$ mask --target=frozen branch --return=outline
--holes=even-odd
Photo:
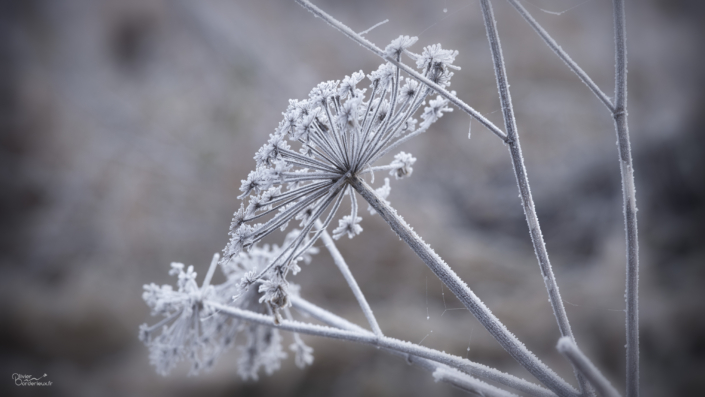
[[[328,232],[324,230],[321,235],[321,239],[333,258],[334,262],[342,274],[358,302],[374,333],[378,336],[382,336],[383,334],[371,309],[365,297],[345,261]],[[320,229],[322,225],[320,221],[316,221],[316,227]]]
[[[393,57],[387,56],[384,51],[345,25],[306,0],[296,0],[296,2],[316,16],[321,18],[333,27],[376,55],[393,64],[414,78],[432,89],[452,103],[460,109],[470,115],[503,140],[507,140],[507,134],[478,112],[457,97],[408,66]]]
[[[290,298],[292,305],[300,312],[311,316],[333,327],[360,333],[369,333],[369,331],[357,325],[320,307],[296,295],[291,295]]]
[[[374,191],[368,184],[358,177],[351,177],[348,181],[391,227],[400,238],[405,241],[433,272],[443,282],[513,358],[523,366],[542,383],[559,395],[564,396],[577,395],[576,391],[542,362],[521,343],[497,318],[490,310],[441,258],[412,229],[391,207],[378,197]]]
[[[549,299],[561,333],[574,341],[574,338],[553,271],[550,262],[533,201],[526,169],[523,158],[507,79],[505,66],[495,20],[492,8],[488,0],[481,0],[480,2],[488,38],[490,46],[505,126],[508,136],[507,141],[509,148],[525,215],[528,225],[535,252],[548,293]],[[585,379],[576,371],[581,391],[586,390]]]
[[[439,367],[433,372],[433,376],[436,381],[444,381],[466,390],[470,390],[481,396],[488,397],[518,397],[517,395],[498,388],[474,378],[468,376],[454,369],[445,367]]]
[[[505,385],[530,396],[547,397],[555,397],[554,393],[549,390],[520,378],[510,375],[495,369],[466,359],[416,345],[411,345],[418,349],[415,355],[392,348],[393,343],[386,343],[390,341],[397,343],[407,343],[385,337],[381,337],[377,345],[395,354],[406,356],[408,361],[423,367],[432,372],[436,370],[440,364],[451,366],[469,375]],[[298,311],[306,313],[323,322],[336,328],[370,334],[370,332],[340,317],[317,306],[298,296],[291,296],[291,302]],[[433,355],[423,355],[428,351],[433,352]]]
[[[518,0],[507,0],[519,13],[544,41],[549,47],[588,87],[608,109],[612,112],[614,111],[614,106],[609,98],[592,80],[582,68],[577,64],[533,17],[521,4]]]
[[[627,249],[626,284],[626,339],[627,397],[635,397],[639,395],[639,333],[638,310],[638,244],[636,196],[627,117],[627,60],[624,0],[614,0],[615,50],[616,65],[615,78],[615,108],[613,113],[618,141],[623,193],[623,203]]]
[[[569,337],[561,337],[557,345],[557,350],[565,356],[573,365],[590,383],[602,397],[619,397],[620,395],[614,387],[610,383],[577,346]]]

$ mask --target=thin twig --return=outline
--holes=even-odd
[[[612,112],[614,111],[614,106],[609,98],[592,80],[582,68],[577,64],[533,17],[521,4],[518,0],[507,0],[519,13],[544,41],[549,47],[588,87],[608,109]]]
[[[370,333],[370,331],[341,317],[318,306],[296,295],[290,295],[290,299],[292,306],[300,312],[311,316],[333,327],[360,333]]]
[[[454,369],[449,368],[440,367],[433,372],[433,376],[436,381],[443,381],[451,383],[455,385],[462,385],[463,389],[471,390],[476,394],[485,397],[519,397],[515,394],[488,384],[472,377],[470,377]]]
[[[480,0],[485,25],[490,46],[505,126],[508,136],[508,144],[526,219],[529,227],[531,238],[548,293],[549,299],[562,336],[570,337],[574,342],[574,338],[558,287],[548,256],[532,197],[527,173],[522,154],[505,67],[504,61],[492,7],[488,0]],[[586,391],[585,380],[576,370],[581,392]]]
[[[434,273],[455,295],[513,358],[523,366],[542,383],[559,395],[564,396],[576,395],[577,393],[572,387],[557,375],[531,352],[504,326],[475,294],[439,256],[412,229],[396,212],[393,208],[379,198],[371,187],[364,181],[358,177],[351,177],[348,181],[391,227],[400,238],[405,241]]]
[[[202,291],[205,291],[208,286],[209,286],[213,276],[216,267],[220,258],[220,256],[217,252],[213,257],[210,265],[206,275],[204,279],[202,287],[201,286]]]
[[[364,295],[356,281],[343,257],[340,253],[328,232],[324,230],[321,235],[324,244],[330,253],[336,265],[345,279],[358,302],[375,335],[382,336],[383,334],[373,313]],[[320,229],[322,226],[321,222],[317,220],[316,223],[316,227]]]
[[[614,0],[615,50],[616,65],[615,78],[615,106],[614,117],[618,143],[623,192],[623,204],[627,250],[626,281],[626,337],[627,397],[637,397],[639,393],[639,335],[638,312],[638,241],[635,186],[627,117],[627,71],[625,21],[624,0]]]
[[[558,351],[564,355],[587,379],[590,383],[602,397],[621,397],[617,391],[598,369],[594,365],[575,344],[569,337],[561,337],[556,347]]]
[[[385,347],[390,352],[406,356],[408,361],[422,366],[430,371],[435,371],[439,363],[451,366],[469,375],[499,383],[531,396],[544,397],[555,397],[556,395],[549,390],[520,378],[464,358],[442,353],[443,359],[424,358],[420,356]],[[306,313],[323,322],[334,327],[357,332],[370,333],[365,329],[312,303],[298,296],[291,296],[291,302],[297,310]]]
[[[365,48],[387,61],[392,63],[411,76],[434,90],[447,99],[456,106],[476,119],[501,139],[506,140],[507,134],[478,112],[457,97],[408,66],[397,60],[392,57],[388,57],[385,52],[363,37],[313,4],[306,0],[297,0],[295,1],[308,10],[316,16],[321,18],[333,27],[341,32]]]

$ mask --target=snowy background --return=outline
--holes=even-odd
[[[189,378],[184,367],[163,378],[149,366],[147,350],[136,338],[139,324],[153,321],[141,297],[143,283],[173,283],[167,273],[171,260],[192,264],[203,276],[213,253],[222,250],[241,181],[254,166],[253,155],[277,125],[290,98],[304,98],[316,83],[375,68],[381,61],[289,0],[184,0],[7,0],[0,2],[0,358],[1,395],[142,396],[362,396],[461,395],[455,388],[435,383],[430,375],[374,348],[304,336],[315,349],[315,364],[300,371],[289,358],[278,373],[245,383],[236,374],[234,351],[222,358],[211,373]],[[703,50],[705,6],[696,0],[628,2],[630,126],[637,182],[641,252],[642,396],[695,395],[705,392],[705,165]],[[624,377],[624,237],[616,140],[610,113],[550,51],[507,2],[494,1],[530,181],[551,259],[579,345],[621,390]],[[456,109],[402,149],[417,156],[413,177],[393,184],[390,202],[527,346],[565,377],[571,370],[554,348],[558,334],[524,221],[508,153],[500,140]],[[378,216],[363,215],[363,234],[339,244],[386,334],[466,357],[529,378],[476,321],[439,282]],[[366,36],[382,47],[402,33],[421,37],[414,49],[437,43],[461,51],[451,89],[496,124],[502,125],[489,50],[477,1],[384,0],[366,1],[319,0],[315,3],[359,32],[385,19],[391,20]],[[613,47],[610,0],[535,0],[523,3],[608,95],[613,88]],[[324,251],[295,278],[305,297],[364,326],[365,320],[329,256]],[[44,389],[14,387],[12,373],[47,375],[54,385]]]

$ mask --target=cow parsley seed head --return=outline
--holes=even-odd
[[[391,164],[374,166],[382,157],[407,138],[425,131],[446,112],[451,110],[446,100],[440,97],[425,103],[433,90],[408,77],[404,77],[393,63],[384,63],[369,75],[371,90],[356,88],[365,76],[361,70],[339,81],[326,81],[313,88],[305,100],[290,100],[282,119],[265,144],[256,152],[254,169],[240,185],[240,206],[233,216],[222,258],[215,256],[201,286],[197,284],[195,267],[173,262],[169,273],[177,277],[176,286],[149,284],[144,286],[143,298],[155,316],[163,319],[152,326],[140,325],[139,337],[149,348],[151,362],[161,374],[168,374],[180,360],[190,360],[192,373],[211,367],[221,353],[236,344],[236,335],[245,333],[239,348],[239,372],[242,377],[256,379],[261,368],[270,373],[279,368],[281,360],[286,357],[278,331],[270,327],[242,323],[215,310],[221,304],[274,316],[276,323],[281,321],[281,312],[288,313],[291,294],[298,294],[299,287],[286,278],[301,271],[300,262],[307,263],[318,250],[314,245],[335,219],[344,199],[350,200],[350,213],[339,218],[332,237],[338,239],[346,234],[350,239],[362,232],[356,194],[349,181],[370,173],[374,184],[374,170],[387,170],[398,179],[412,174],[416,158],[404,152],[397,154]],[[416,42],[416,38],[401,36],[386,47],[387,55],[398,57],[404,52],[415,59],[424,76],[444,86],[449,85],[456,52],[441,49],[440,45],[426,47],[420,55],[411,54],[407,48]],[[312,349],[304,344],[297,335],[290,347],[295,353],[296,364],[301,367],[313,362]],[[274,232],[285,231],[293,219],[298,226],[287,234],[281,246],[262,244],[262,240]],[[390,192],[389,178],[385,178],[384,185],[375,190],[380,199],[386,202]],[[218,286],[210,284],[216,266],[220,268],[227,280]],[[423,107],[420,126],[415,118]]]
[[[153,326],[141,325],[139,331],[140,340],[148,346],[150,351],[150,361],[161,375],[166,375],[181,361],[185,359],[192,361],[191,373],[196,373],[201,370],[210,367],[224,348],[223,341],[227,334],[232,333],[232,329],[225,324],[229,320],[220,316],[209,306],[208,302],[223,302],[222,297],[212,285],[205,284],[199,288],[195,280],[197,275],[192,265],[185,269],[182,263],[172,263],[169,274],[177,277],[177,291],[169,285],[158,286],[154,284],[144,285],[143,299],[152,309],[152,315],[166,317]],[[217,263],[217,256],[211,265],[212,267]]]
[[[338,125],[342,128],[346,128],[353,127],[354,129],[354,125],[359,119],[359,115],[360,105],[362,98],[358,97],[354,97],[349,100],[343,103],[340,109],[337,117],[337,121]]]
[[[420,126],[425,130],[429,128],[431,124],[435,123],[439,119],[441,118],[444,112],[451,112],[454,110],[448,106],[449,103],[447,99],[442,97],[438,94],[437,98],[429,101],[429,106],[424,108],[424,111],[421,117],[423,121]],[[455,94],[455,90],[450,93]]]
[[[241,199],[249,195],[253,191],[257,194],[271,186],[270,180],[269,169],[265,166],[257,167],[257,168],[249,173],[247,179],[241,181],[242,183],[240,189],[243,193],[243,194],[237,197]]]
[[[436,44],[425,48],[421,55],[414,55],[418,67],[424,69],[427,73],[430,80],[442,87],[446,87],[450,84],[450,80],[453,74],[449,69],[459,70],[460,68],[452,64],[459,52],[452,50],[446,50],[442,49],[440,44]]]
[[[281,121],[266,143],[255,155],[255,168],[242,183],[240,199],[250,198],[247,207],[241,206],[233,218],[229,241],[225,248],[221,264],[225,266],[230,261],[240,262],[243,254],[265,237],[278,230],[285,230],[293,218],[299,222],[297,233],[288,236],[282,246],[275,249],[266,264],[251,267],[241,283],[248,286],[258,282],[261,303],[269,305],[275,313],[287,306],[287,276],[300,270],[298,262],[305,259],[322,232],[335,220],[337,211],[346,197],[352,202],[351,213],[341,217],[332,235],[337,239],[345,235],[351,238],[362,231],[355,195],[348,185],[349,180],[374,171],[374,164],[402,139],[425,131],[449,109],[445,100],[440,97],[423,106],[432,90],[409,77],[404,77],[394,64],[386,61],[368,75],[371,91],[356,88],[365,75],[361,70],[340,80],[323,81],[311,90],[307,99],[290,101]],[[405,52],[414,59],[424,75],[444,86],[449,84],[457,51],[445,50],[439,45],[427,46],[420,55],[411,54],[408,48],[418,40],[414,37],[400,36],[387,47],[387,55],[397,57]],[[415,159],[409,154],[402,152],[389,164],[378,167],[390,171],[397,179],[411,175]],[[389,193],[389,182],[386,178],[385,185],[377,191],[385,198]],[[418,127],[415,117],[421,110],[422,121]]]
[[[413,99],[417,93],[419,88],[419,83],[412,79],[406,78],[405,83],[400,89],[399,97],[398,102],[402,103],[406,101],[409,101]]]
[[[268,142],[258,150],[254,157],[258,166],[265,165],[271,165],[272,161],[276,159],[279,151],[282,150],[289,149],[290,147],[286,141],[281,135],[275,134],[271,134]]]
[[[385,49],[385,55],[388,57],[398,58],[406,49],[410,47],[418,41],[418,37],[414,37],[406,36],[402,35],[392,41]]]
[[[300,104],[306,106],[301,108],[301,112],[299,122],[295,124],[294,137],[296,139],[307,143],[310,142],[309,135],[315,132],[318,122],[318,114],[321,109],[317,107],[312,109],[308,108],[309,102],[307,101],[301,101]]]
[[[246,291],[251,285],[255,284],[257,280],[256,276],[257,274],[255,270],[252,270],[247,272],[242,276],[237,284],[240,290]]]
[[[260,198],[261,198],[261,203],[264,205],[269,204],[263,209],[270,209],[271,207],[271,202],[279,196],[281,195],[281,186],[275,186],[277,187],[272,187],[263,193]]]
[[[354,217],[354,219],[352,215],[347,215],[339,220],[339,225],[333,232],[333,238],[337,240],[338,239],[343,236],[346,235],[351,239],[358,234],[362,232],[362,228],[358,223],[363,219],[360,217]]]
[[[278,277],[274,277],[268,280],[264,280],[260,286],[258,291],[263,294],[258,301],[261,303],[265,302],[270,305],[276,316],[277,324],[279,321],[279,310],[292,306],[289,300],[288,283],[287,281]]]
[[[339,81],[327,81],[325,82],[320,82],[317,86],[313,88],[309,94],[309,100],[312,105],[322,107],[326,106],[328,99],[335,95],[338,87]]]
[[[241,224],[236,230],[230,232],[231,238],[225,249],[223,250],[224,258],[229,259],[237,255],[246,247],[250,246],[254,241],[254,233],[255,229],[250,224]],[[253,206],[248,206],[248,214],[251,211]]]
[[[426,69],[432,67],[441,67],[443,66],[448,67],[452,66],[456,56],[458,55],[458,51],[452,50],[443,50],[440,44],[436,44],[425,47],[421,55],[416,58],[417,67],[421,69]],[[453,67],[459,70],[459,67],[455,66]]]
[[[255,246],[226,262],[219,261],[219,256],[215,255],[208,273],[212,275],[219,263],[228,280],[216,286],[210,284],[208,275],[200,287],[196,284],[197,274],[192,266],[185,267],[182,263],[172,263],[169,273],[176,277],[176,290],[170,285],[158,286],[154,284],[145,285],[143,297],[155,316],[162,316],[162,320],[151,326],[144,324],[139,327],[139,339],[148,346],[150,362],[161,375],[168,375],[181,360],[191,362],[191,374],[211,368],[222,353],[235,345],[237,335],[244,331],[246,344],[240,346],[240,374],[246,378],[256,378],[261,367],[269,374],[279,368],[281,359],[286,358],[279,333],[266,326],[248,325],[214,310],[213,304],[229,304],[244,309],[264,314],[273,314],[279,319],[279,310],[288,307],[288,297],[292,294],[298,294],[299,287],[280,279],[256,280],[256,270],[266,266],[273,258],[281,253],[281,247],[266,245],[262,247]],[[304,352],[296,351],[297,363],[310,359],[300,357]],[[254,283],[260,283],[260,288],[248,288]],[[299,233],[295,230],[289,238],[293,239]],[[259,289],[265,293],[261,298]]]
[[[243,203],[240,204],[240,209],[234,213],[231,223],[230,228],[230,233],[232,233],[236,231],[243,223],[245,219],[247,214]]]
[[[390,175],[394,175],[396,179],[402,179],[400,178],[411,176],[413,170],[412,165],[416,162],[416,158],[415,158],[410,154],[403,152],[401,152],[394,156],[394,161],[390,165],[394,168],[390,171]]]
[[[376,85],[379,87],[384,87],[388,83],[392,81],[396,72],[396,67],[390,63],[387,63],[380,65],[376,71],[371,72],[371,74],[367,76],[371,82],[373,86]]]
[[[353,73],[349,76],[346,76],[342,81],[338,89],[338,94],[341,99],[345,99],[349,97],[357,97],[365,93],[356,89],[356,85],[365,78],[365,73],[361,70]]]

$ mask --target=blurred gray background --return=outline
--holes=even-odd
[[[290,98],[304,98],[316,83],[375,68],[381,61],[290,1],[220,0],[25,0],[0,2],[0,395],[70,396],[449,396],[462,394],[397,358],[368,347],[304,336],[315,349],[315,364],[302,371],[289,358],[278,373],[245,383],[236,374],[234,350],[221,359],[211,373],[189,378],[184,367],[163,378],[149,366],[147,350],[137,339],[138,324],[155,322],[141,298],[143,283],[173,283],[167,272],[171,260],[194,265],[203,276],[212,255],[224,246],[240,183],[254,166],[253,155],[276,126]],[[628,1],[630,127],[637,180],[641,262],[642,387],[644,396],[691,396],[705,394],[705,201],[703,39],[705,6],[697,0]],[[504,1],[494,1],[527,166],[542,227],[576,337],[582,348],[621,390],[624,384],[624,238],[616,139],[610,114]],[[402,149],[418,157],[412,178],[392,182],[391,203],[529,348],[567,378],[572,372],[554,348],[558,334],[530,241],[506,147],[493,135],[456,109]],[[339,244],[387,334],[466,357],[529,378],[469,314],[442,285],[378,217],[364,213],[362,235]],[[391,20],[366,36],[382,47],[402,33],[421,37],[414,49],[436,43],[460,51],[452,87],[463,100],[503,126],[486,37],[477,0],[401,0],[365,1],[319,0],[315,3],[359,32],[385,19]],[[612,17],[610,0],[533,0],[524,4],[607,93],[613,93]],[[301,284],[303,296],[362,325],[364,319],[327,253],[323,252],[293,280]],[[45,374],[54,385],[43,389],[14,387],[11,373]]]

